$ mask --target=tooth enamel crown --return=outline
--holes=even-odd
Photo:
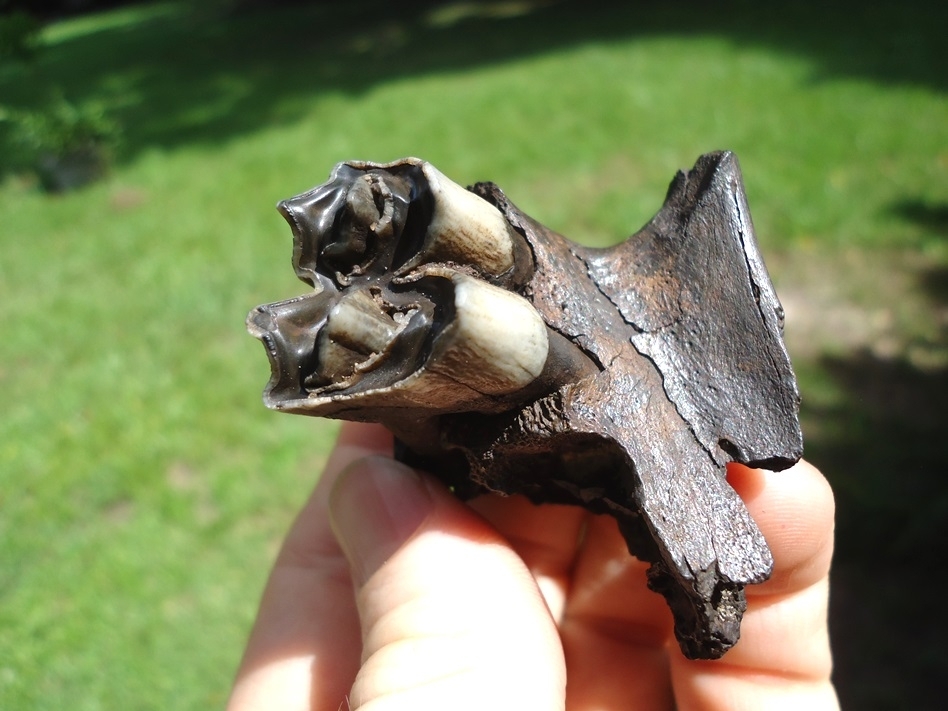
[[[398,202],[411,192],[402,181],[390,179],[370,164],[353,164],[370,171],[353,178],[343,198],[337,233],[315,236],[315,248],[334,265],[316,283],[318,295],[334,291],[311,355],[299,363],[304,370],[301,392],[310,410],[331,406],[360,386],[359,396],[366,397],[365,376],[385,366],[398,346],[398,338],[420,311],[413,303],[397,305],[387,302],[414,287],[423,292],[414,298],[425,299],[425,287],[443,281],[435,290],[439,296],[450,294],[449,303],[433,304],[426,357],[403,379],[385,382],[383,388],[398,393],[389,399],[393,406],[403,406],[440,391],[440,407],[459,411],[484,399],[511,394],[529,385],[542,373],[548,356],[547,324],[524,297],[486,281],[510,273],[515,262],[514,232],[497,208],[447,178],[431,165],[417,160],[397,164],[414,168],[424,186],[430,211],[422,236],[405,235],[408,216]],[[376,252],[393,254],[400,248],[399,239],[418,241],[418,252],[402,264],[382,265]],[[299,239],[304,235],[292,200],[281,205],[291,217]],[[299,259],[308,251],[305,245],[296,251]],[[461,386],[451,389],[445,381]]]

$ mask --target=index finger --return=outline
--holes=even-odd
[[[775,473],[738,466],[729,468],[729,480],[741,496],[772,550],[775,569],[769,582],[746,588],[748,607],[741,626],[741,639],[722,659],[715,661],[690,661],[673,652],[672,672],[676,698],[682,711],[746,708],[790,709],[808,708],[813,711],[839,708],[830,677],[832,666],[828,634],[827,609],[830,564],[833,550],[834,500],[829,484],[816,468],[803,461],[787,471]]]
[[[348,563],[329,525],[328,496],[339,474],[354,461],[373,454],[392,453],[392,435],[381,426],[344,423],[318,484],[289,531],[269,578],[228,706],[229,711],[242,711],[261,708],[278,708],[290,711],[335,711],[352,684],[358,669],[361,650],[361,635]]]
[[[323,554],[337,555],[339,548],[329,524],[328,499],[333,486],[340,473],[352,463],[367,456],[391,454],[393,446],[393,435],[383,425],[343,422],[334,447],[313,493],[297,517],[287,536],[279,555],[277,564],[307,564],[307,560]]]

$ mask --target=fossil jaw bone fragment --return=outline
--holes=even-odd
[[[702,155],[691,170],[678,172],[657,215],[624,243],[605,249],[584,248],[549,230],[517,209],[496,185],[481,182],[466,191],[414,157],[386,164],[353,161],[336,166],[328,182],[279,205],[294,230],[294,269],[316,292],[255,309],[248,320],[251,332],[266,343],[272,374],[264,396],[268,407],[286,412],[383,423],[396,434],[399,459],[434,473],[463,497],[488,492],[525,495],[537,503],[573,504],[615,517],[631,553],[650,563],[648,585],[668,599],[681,649],[690,658],[718,658],[737,641],[745,602],[743,586],[767,579],[773,560],[761,533],[724,475],[727,461],[782,470],[802,456],[798,390],[782,339],[781,310],[758,250],[737,159],[727,151]]]

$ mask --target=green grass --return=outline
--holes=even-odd
[[[622,7],[565,3],[513,17],[412,13],[398,16],[389,4],[365,2],[295,7],[262,14],[204,15],[179,4],[144,5],[52,24],[36,68],[0,67],[0,102],[15,108],[38,108],[54,83],[74,101],[100,101],[124,127],[116,168],[107,181],[57,198],[41,194],[25,171],[27,156],[0,133],[0,333],[0,630],[0,709],[205,708],[223,703],[277,541],[316,478],[335,429],[330,423],[269,414],[258,400],[268,372],[263,349],[244,332],[243,317],[252,306],[302,292],[290,269],[290,233],[272,204],[323,181],[336,161],[420,155],[460,182],[494,179],[525,211],[576,239],[597,244],[616,242],[656,212],[673,172],[710,149],[731,148],[739,154],[764,253],[829,258],[848,249],[916,254],[935,271],[947,264],[943,221],[948,189],[948,115],[944,10],[922,3],[826,8],[814,1],[778,11],[738,2],[722,15],[695,3]],[[805,386],[820,390],[811,414],[846,417],[847,391],[819,361],[804,366]],[[831,441],[876,430],[857,421]]]

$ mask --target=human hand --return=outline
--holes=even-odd
[[[719,661],[690,661],[682,656],[672,634],[672,617],[661,597],[645,588],[645,564],[631,557],[612,517],[592,516],[579,507],[534,505],[521,498],[482,497],[465,506],[434,479],[391,460],[392,435],[379,426],[346,423],[321,480],[287,536],[268,583],[228,707],[229,711],[268,709],[320,711],[420,711],[450,709],[609,711],[615,710],[836,709],[827,627],[828,574],[832,550],[834,505],[831,490],[822,475],[806,462],[779,474],[732,465],[727,474],[768,541],[776,563],[768,582],[746,588],[748,603],[740,642]]]

